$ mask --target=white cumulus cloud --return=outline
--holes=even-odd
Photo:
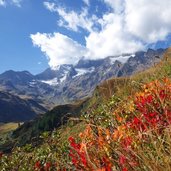
[[[93,30],[93,24],[94,26],[93,19],[89,19],[87,16],[88,13],[86,9],[83,9],[83,11],[79,13],[77,13],[74,11],[67,12],[66,10],[62,8],[58,8],[58,13],[61,17],[61,19],[59,21],[59,25],[75,31],[79,31],[79,28],[82,28],[90,32]]]
[[[171,31],[171,1],[169,0],[161,0],[163,1],[155,0],[149,0],[151,1],[145,0],[126,0],[125,3],[125,16],[124,18],[126,22],[126,27],[128,31],[128,33],[130,33],[136,36],[140,39],[144,41],[144,42],[151,43],[155,42],[159,40],[164,40],[166,37]]]
[[[81,28],[90,32],[94,29],[93,28],[94,24],[97,19],[97,18],[94,14],[92,17],[88,17],[88,9],[86,8],[84,8],[78,13],[72,10],[70,11],[68,11],[64,8],[59,6],[59,7],[53,3],[49,2],[44,2],[44,6],[49,10],[52,12],[58,12],[56,13],[60,16],[60,20],[58,22],[59,26],[64,27],[66,28],[77,32]]]
[[[68,37],[59,33],[50,34],[42,33],[44,34],[38,33],[35,34],[30,36],[32,40],[34,45],[40,47],[41,50],[47,57],[48,58],[50,67],[54,68],[59,65],[62,64],[73,64],[77,62],[78,62],[79,58],[85,54],[85,48],[79,44],[75,41]]]
[[[86,45],[88,50],[87,57],[101,58],[106,56],[115,55],[121,53],[125,53],[134,52],[143,49],[147,44],[154,43],[161,40],[165,40],[167,36],[171,33],[171,1],[167,0],[160,1],[156,0],[150,0],[152,1],[144,0],[115,0],[117,1],[111,0],[104,0],[107,5],[111,7],[113,11],[107,14],[104,14],[98,21],[103,29],[99,32],[91,32],[86,38]]]
[[[135,40],[131,35],[126,32],[128,31],[124,29],[123,19],[121,16],[113,14],[107,14],[109,15],[105,15],[103,19],[101,20],[101,24],[103,27],[102,31],[98,32],[94,32],[90,33],[88,37],[86,37],[86,46],[88,50],[86,56],[89,58],[97,59],[98,58],[102,58],[113,55],[118,55],[124,53],[132,53],[138,50],[144,49],[143,48],[143,44],[140,42]]]
[[[104,12],[101,17],[94,12],[89,13],[90,7],[89,1],[84,0],[85,5],[81,10],[77,12],[73,10],[69,10],[56,4],[52,2],[44,2],[44,6],[50,11],[56,13],[59,19],[57,22],[60,27],[64,27],[79,34],[82,29],[87,32],[84,37],[85,41],[85,45],[84,46],[73,40],[65,35],[58,33],[51,34],[41,33],[43,34],[38,33],[31,36],[34,44],[41,48],[41,51],[45,53],[48,57],[50,66],[53,66],[57,64],[69,63],[73,63],[83,56],[87,58],[93,59],[102,58],[109,56],[118,55],[122,53],[133,53],[136,51],[144,49],[147,45],[159,41],[165,40],[170,33],[171,35],[171,0],[124,0],[96,0],[102,2],[108,7],[108,11]]]

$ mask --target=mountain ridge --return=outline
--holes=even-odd
[[[159,50],[148,49],[147,52],[141,51],[134,54],[124,54],[117,57],[115,56],[110,56],[106,58],[97,60],[88,60],[83,58],[75,65],[69,65],[65,64],[57,67],[56,70],[49,68],[37,75],[33,75],[27,71],[20,71],[18,72],[10,70],[0,74],[0,90],[17,96],[22,99],[31,99],[35,102],[39,104],[43,108],[49,110],[58,105],[70,103],[74,101],[86,98],[91,96],[96,86],[106,80],[114,77],[129,76],[137,72],[142,71],[154,65],[160,61],[164,53],[165,49],[157,49]]]

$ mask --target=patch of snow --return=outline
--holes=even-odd
[[[75,69],[77,73],[73,78],[79,76],[84,75],[84,74],[93,72],[95,69],[96,68],[92,67],[87,69],[83,68],[85,69],[79,68],[80,69],[77,68]]]
[[[59,79],[55,78],[50,80],[41,80],[41,82],[48,84],[51,86],[55,86],[65,81],[67,77],[67,74],[65,74]]]
[[[36,82],[37,81],[33,80],[29,82],[29,86],[33,87],[36,83]]]
[[[68,75],[64,75],[61,79],[60,77],[60,83],[64,82],[66,80],[67,76]]]
[[[133,55],[129,55],[125,56],[123,55],[116,57],[112,57],[110,58],[111,64],[114,64],[116,60],[120,61],[122,63],[126,63],[127,61],[130,57],[135,57],[135,54],[131,54]]]
[[[32,81],[28,83],[31,85],[35,85],[36,83],[35,79],[34,81],[33,79]]]
[[[54,68],[52,69],[57,71],[58,69],[60,72],[59,71],[58,76],[50,80],[39,80],[42,82],[48,84],[52,86],[54,86],[58,85],[66,80],[67,76],[71,69],[71,66],[65,65],[59,65]]]
[[[55,79],[47,80],[41,80],[41,82],[48,84],[52,86],[58,85],[59,84],[59,80],[58,82],[57,78],[53,78]]]

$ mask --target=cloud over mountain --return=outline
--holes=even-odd
[[[31,35],[31,38],[33,42],[33,44],[39,47],[40,47],[41,51],[46,55],[49,60],[49,65],[53,68],[54,68],[58,65],[67,63],[68,64],[73,64],[77,62],[78,62],[79,58],[85,54],[85,48],[79,44],[75,41],[64,35],[59,33],[49,34],[43,33],[45,34],[38,33],[34,35]]]
[[[73,40],[66,35],[62,35],[61,33],[55,33],[50,35],[45,33],[38,33],[34,35],[31,35],[34,44],[41,48],[41,51],[45,53],[48,57],[50,66],[52,66],[64,63],[71,63],[77,60],[83,56],[87,58],[93,59],[102,58],[113,55],[117,55],[121,53],[129,53],[144,49],[148,44],[154,43],[158,41],[165,40],[167,36],[171,33],[171,0],[165,0],[161,1],[157,0],[150,0],[152,1],[144,0],[95,0],[100,1],[108,8],[105,12],[103,11],[100,15],[96,13],[91,11],[91,1],[84,1],[84,5],[80,11],[73,10],[56,4],[55,2],[44,2],[44,5],[48,10],[57,14],[58,21],[57,22],[59,27],[64,27],[69,30],[80,34],[80,32],[84,35],[85,45],[79,42],[79,43]],[[61,41],[62,45],[63,48],[61,48]],[[55,41],[55,44],[51,43]]]

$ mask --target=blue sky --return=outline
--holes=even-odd
[[[31,42],[30,35],[32,33],[36,33],[37,31],[44,32],[51,32],[56,31],[56,16],[53,14],[48,12],[43,6],[42,2],[33,0],[27,0],[22,3],[20,8],[14,5],[9,5],[8,3],[6,7],[1,6],[0,9],[0,57],[1,63],[0,72],[10,69],[19,70],[28,70],[34,73],[37,73],[48,67],[47,59],[42,54],[39,49],[33,47],[32,40]]]
[[[171,39],[171,0],[165,0],[161,1],[157,0],[138,0],[108,0],[44,0],[0,0],[0,60],[1,62],[0,73],[10,69],[17,70],[27,70],[35,74],[40,72],[49,67],[54,68],[58,65],[66,63],[71,64],[75,64],[83,55],[85,58],[92,59],[103,58],[112,55],[118,55],[122,53],[133,53],[139,50],[143,50],[149,47],[166,47],[170,45]]]

